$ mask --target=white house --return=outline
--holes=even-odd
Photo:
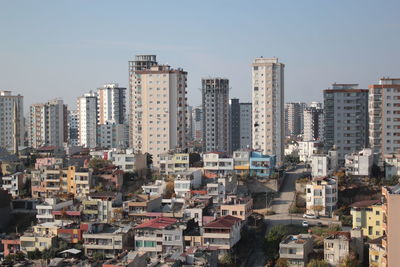
[[[370,148],[366,148],[356,153],[348,154],[345,155],[345,165],[346,173],[349,175],[364,176],[369,176],[373,163],[373,156],[372,151]]]
[[[311,166],[312,170],[312,177],[324,177],[328,176],[334,172],[337,168],[338,164],[337,159],[337,155],[336,151],[329,151],[327,155],[323,154],[314,155],[310,158],[312,158]]]
[[[329,178],[315,178],[306,184],[306,205],[307,213],[312,214],[318,214],[327,216],[331,216],[333,211],[336,206],[338,198],[338,186],[336,180]]]
[[[43,202],[36,205],[37,214],[36,217],[39,223],[54,222],[54,218],[53,211],[59,211],[63,209],[73,205],[73,201],[72,200],[64,201],[60,201],[59,199],[55,198],[46,198]]]
[[[24,185],[25,181],[25,176],[22,172],[18,172],[13,174],[2,177],[2,188],[7,191],[13,196],[11,197],[15,197],[19,196],[20,192],[22,189]]]

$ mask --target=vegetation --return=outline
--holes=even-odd
[[[145,153],[146,157],[146,162],[147,168],[151,168],[151,167],[153,163],[153,156],[149,153]]]
[[[279,258],[276,263],[276,266],[279,267],[288,267],[289,265],[288,260],[283,258]]]
[[[307,265],[307,267],[329,267],[329,264],[324,260],[318,260],[314,259],[310,261]]]
[[[167,199],[171,199],[175,192],[174,189],[174,183],[173,181],[169,181],[166,185],[165,196],[163,196]]]
[[[358,265],[358,261],[354,255],[349,255],[340,263],[339,267],[357,267]]]
[[[111,161],[100,158],[91,158],[89,162],[89,167],[95,170],[101,169],[106,167],[112,165],[112,163]]]
[[[278,258],[279,254],[279,244],[283,238],[287,235],[293,234],[306,233],[306,229],[298,225],[278,225],[271,228],[271,229],[265,237],[264,250],[268,261],[274,261]]]
[[[284,162],[284,164],[290,164],[294,165],[299,163],[300,161],[299,157],[297,156],[289,155],[285,155],[283,160]]]
[[[25,261],[25,254],[23,252],[19,251],[18,252],[14,254],[10,254],[4,258],[4,262],[3,260],[2,264],[8,266],[12,266],[16,264],[17,262],[21,262]]]
[[[231,255],[227,253],[225,254],[220,258],[219,263],[220,265],[229,266],[233,265],[233,260]]]

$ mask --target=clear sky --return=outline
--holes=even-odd
[[[230,97],[238,97],[243,101],[251,101],[251,62],[256,56],[277,57],[285,64],[285,101],[307,101],[322,100],[322,89],[328,88],[333,82],[359,83],[363,89],[383,76],[400,77],[400,1],[354,0],[233,1],[176,1],[172,0],[148,1],[60,1],[0,1],[0,90],[11,90],[24,95],[26,105],[46,101],[59,96],[74,108],[77,97],[108,82],[117,82],[121,85],[128,87],[128,61],[136,54],[156,54],[160,63],[183,68],[188,71],[189,104],[195,105],[201,103],[200,84],[201,77],[216,76],[229,78],[232,88]]]

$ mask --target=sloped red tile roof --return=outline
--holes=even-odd
[[[156,218],[143,223],[135,227],[135,229],[147,228],[160,229],[164,229],[164,228],[173,224],[177,222],[177,220],[173,218],[163,217],[158,217],[160,218]]]
[[[221,217],[205,225],[204,224],[204,228],[223,228],[228,229],[232,228],[233,225],[242,220],[238,218],[230,215],[226,215],[226,216]]]

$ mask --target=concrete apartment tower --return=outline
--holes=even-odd
[[[279,62],[277,58],[261,58],[254,59],[252,66],[252,99],[253,109],[252,120],[253,124],[252,135],[252,143],[253,149],[258,150],[267,155],[276,155],[278,163],[282,161],[284,153],[284,86],[284,64]]]
[[[251,148],[252,128],[252,103],[240,103],[239,100],[234,98],[230,100],[230,116],[231,148],[232,152],[240,149]]]
[[[202,106],[197,106],[199,107],[194,107],[192,110],[192,140],[195,141],[201,141],[203,136],[203,115]]]
[[[18,153],[18,146],[24,145],[24,134],[25,132],[23,112],[23,96],[19,95],[12,95],[11,91],[0,91],[0,147],[8,150],[14,153]]]
[[[224,78],[202,78],[202,97],[203,119],[203,152],[217,151],[230,152],[230,128],[229,92],[229,80]]]
[[[328,150],[336,147],[339,165],[343,165],[345,155],[359,151],[368,146],[368,90],[364,89],[358,89],[358,84],[337,84],[333,84],[331,89],[327,89],[323,91],[324,97],[324,139],[325,149]]]
[[[304,122],[304,126],[303,141],[323,140],[323,132],[324,126],[323,113],[322,104],[318,102],[312,102],[309,106],[305,108],[303,112]]]
[[[79,144],[79,125],[78,118],[79,118],[77,110],[69,110],[68,113],[68,143],[72,146],[78,146]]]
[[[116,82],[111,84],[105,84],[103,88],[98,88],[97,95],[98,93],[98,116],[99,124],[105,124],[108,122],[116,124],[124,124],[126,121],[126,88],[120,87]]]
[[[155,167],[159,166],[159,155],[175,149],[180,150],[185,149],[187,145],[186,134],[187,112],[187,99],[186,95],[187,79],[187,73],[182,69],[174,69],[167,65],[154,65],[155,57],[149,56],[153,61],[147,64],[137,64],[142,67],[135,67],[131,77],[132,90],[131,115],[131,129],[133,148],[144,153],[150,153],[153,157],[153,163]]]
[[[299,135],[303,133],[304,119],[303,112],[306,106],[306,103],[298,102],[291,102],[285,104],[285,135],[288,136],[295,136]]]
[[[78,98],[77,103],[78,123],[79,145],[89,148],[93,148],[97,146],[97,121],[98,123],[97,116],[98,114],[97,109],[97,93],[90,92]]]
[[[140,71],[150,69],[150,67],[157,65],[156,55],[136,55],[134,60],[128,62],[129,64],[128,70],[129,72],[129,98],[128,102],[129,114],[129,143],[130,147],[135,147],[135,142],[134,138],[136,129],[134,129],[135,122],[136,120],[135,116],[136,116],[137,109],[135,109],[137,97],[141,98],[141,91],[140,86],[138,86],[136,77],[136,71]]]
[[[384,154],[400,153],[400,79],[382,78],[378,84],[372,85],[369,86],[369,144],[374,154],[378,155],[378,159],[382,159]]]
[[[29,145],[32,147],[37,148],[43,146],[63,146],[63,143],[68,141],[68,118],[67,107],[61,99],[55,99],[42,104],[34,104],[30,106]]]

